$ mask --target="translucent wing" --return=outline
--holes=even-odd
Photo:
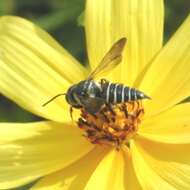
[[[105,100],[101,98],[97,97],[84,97],[86,98],[81,98],[80,100],[83,105],[83,106],[87,112],[92,113],[90,114],[94,114],[98,112],[103,105],[104,103],[105,105]]]
[[[96,77],[97,75],[101,74],[110,70],[116,66],[121,62],[122,58],[122,52],[125,46],[126,42],[126,38],[122,38],[115,43],[113,45],[106,55],[104,56],[102,60],[92,73],[89,75],[87,79],[92,79]]]

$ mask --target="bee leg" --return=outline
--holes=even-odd
[[[111,104],[106,103],[106,106],[111,113],[115,116],[116,115],[113,109]]]
[[[109,80],[104,79],[101,79],[100,82],[101,86],[102,85],[109,82],[107,81]]]
[[[102,115],[105,122],[109,123],[110,122],[108,118],[104,112],[103,110],[100,110],[101,115]]]
[[[128,113],[127,109],[126,104],[122,104],[121,109],[120,110],[124,112],[126,119],[128,117]]]
[[[73,107],[71,105],[70,108],[70,116],[73,122],[73,114],[72,116],[73,111]]]
[[[137,100],[138,109],[142,107],[142,101],[140,99],[138,102]]]

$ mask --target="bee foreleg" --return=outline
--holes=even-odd
[[[73,122],[73,114],[72,116],[73,110],[73,106],[70,106],[70,116]]]

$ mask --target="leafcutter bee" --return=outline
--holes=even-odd
[[[58,94],[43,105],[44,106],[59,96],[65,95],[67,103],[71,105],[71,108],[83,108],[89,113],[94,115],[100,110],[103,105],[112,105],[125,102],[136,101],[142,99],[149,99],[149,97],[142,92],[134,88],[131,88],[122,84],[114,83],[104,79],[102,79],[98,82],[93,79],[98,75],[106,71],[110,71],[112,69],[120,63],[122,59],[122,52],[125,46],[126,42],[126,38],[121,38],[115,43],[113,45],[106,55],[104,56],[102,60],[92,73],[88,77],[87,79],[80,82],[71,86],[68,90],[66,94]]]

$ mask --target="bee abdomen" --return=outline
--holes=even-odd
[[[123,84],[113,83],[108,82],[102,86],[102,91],[103,97],[107,103],[114,103],[112,104],[122,103],[126,102],[139,100],[142,99],[149,98],[144,93],[140,91],[135,89],[136,88],[132,88],[122,85]]]

